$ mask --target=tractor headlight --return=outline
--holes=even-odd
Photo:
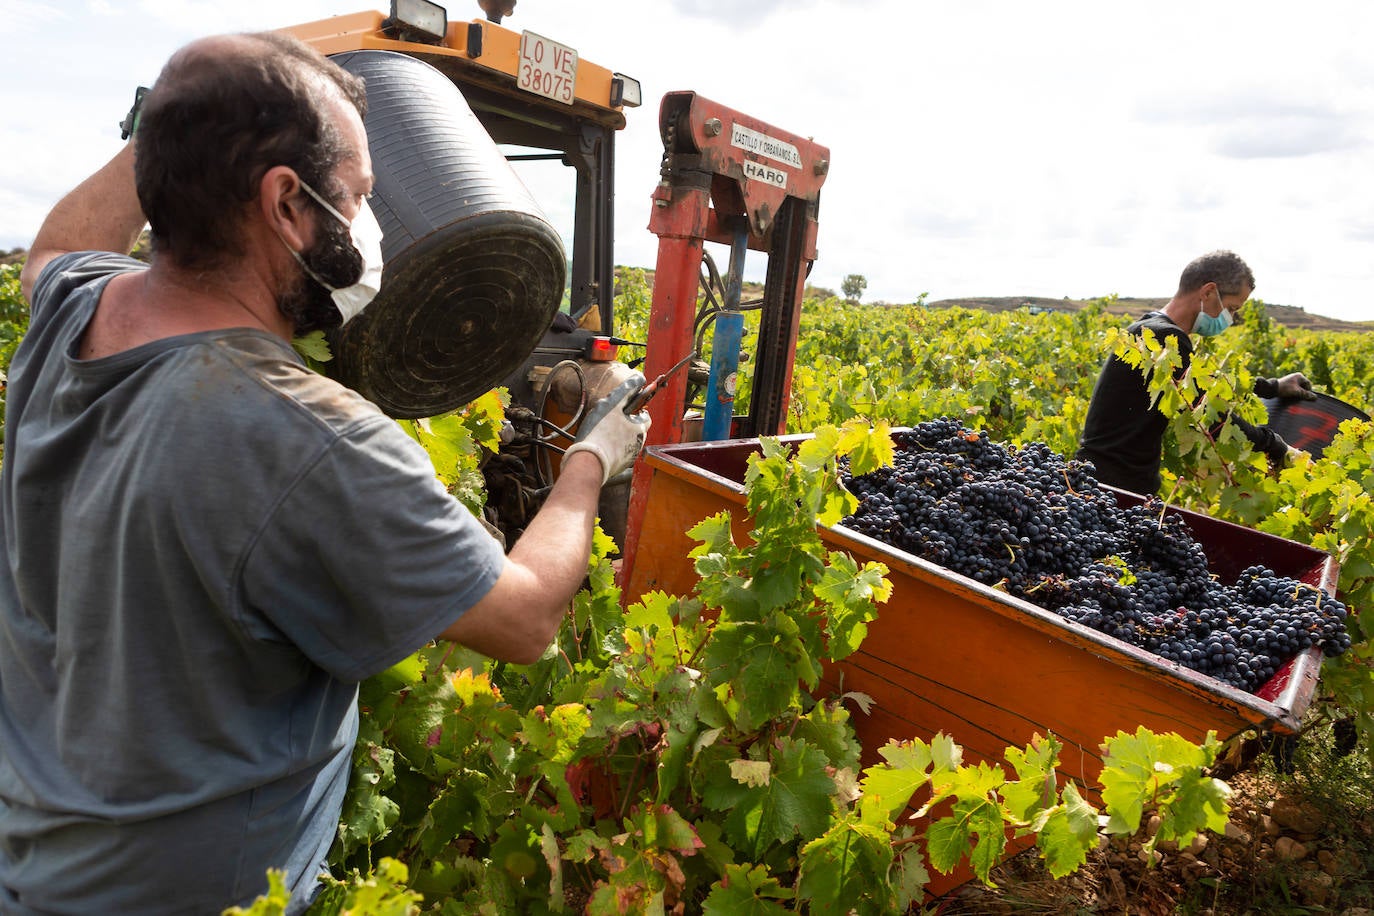
[[[383,24],[383,28],[395,31],[401,40],[432,44],[439,44],[444,40],[447,30],[447,16],[445,8],[428,0],[391,0],[390,16]]]
[[[611,86],[611,94],[610,103],[612,107],[638,107],[642,104],[641,87],[638,80],[620,73],[614,73]]]

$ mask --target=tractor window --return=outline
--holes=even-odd
[[[574,169],[564,164],[562,153],[508,144],[503,144],[499,147],[531,194],[546,218],[558,233],[562,241],[568,266],[560,309],[566,313],[571,309],[572,262],[574,255],[576,197],[576,174]]]

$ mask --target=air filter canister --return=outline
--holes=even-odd
[[[384,232],[382,290],[363,313],[332,334],[331,376],[363,394],[394,418],[429,417],[458,408],[498,384],[521,366],[550,324],[562,298],[567,264],[561,239],[451,81],[425,62],[389,51],[357,51],[333,56],[335,63],[366,80],[368,109],[365,121],[376,184],[370,204]]]

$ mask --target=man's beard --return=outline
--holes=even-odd
[[[362,257],[352,243],[349,228],[332,217],[322,221],[322,230],[315,244],[300,255],[304,263],[324,281],[337,288],[348,287],[358,280],[364,270]],[[342,317],[331,296],[331,292],[302,269],[290,284],[278,297],[278,309],[292,324],[298,337],[316,330],[327,330],[341,325]]]

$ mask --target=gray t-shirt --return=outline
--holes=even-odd
[[[307,369],[288,343],[258,330],[232,329],[169,337],[99,360],[79,361],[77,347],[109,276],[143,266],[122,256],[87,252],[63,256],[45,268],[34,291],[31,327],[11,366],[0,496],[0,537],[6,561],[0,568],[0,912],[215,913],[265,892],[267,868],[287,868],[296,912],[308,901],[336,830],[357,728],[357,682],[397,662],[433,638],[488,592],[504,567],[502,548],[438,482],[426,453],[377,408],[357,394]]]

